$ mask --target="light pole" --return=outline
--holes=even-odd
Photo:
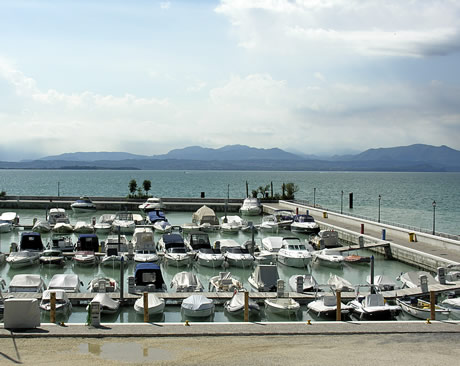
[[[432,234],[435,235],[435,213],[436,205],[436,201],[433,201],[432,205],[433,207],[433,229]]]
[[[381,196],[379,193],[378,200],[378,221],[380,224],[380,212],[381,200]]]
[[[314,188],[314,201],[313,199],[314,203],[313,201],[313,206],[316,207],[316,188]]]
[[[342,189],[341,194],[341,212],[339,213],[343,214],[343,193],[344,193]]]

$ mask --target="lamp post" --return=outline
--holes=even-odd
[[[316,207],[316,188],[312,189],[314,190],[314,193],[313,206]]]
[[[436,201],[433,201],[432,205],[433,207],[433,229],[432,234],[435,235],[435,213],[436,205]]]
[[[380,212],[381,200],[381,196],[379,193],[378,200],[378,221],[380,224]]]
[[[339,213],[343,214],[343,193],[344,193],[342,189],[341,194],[341,212]]]

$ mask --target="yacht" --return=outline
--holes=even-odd
[[[304,233],[308,234],[317,233],[321,230],[319,226],[311,215],[306,215],[300,214],[294,216],[294,220],[291,224],[291,231],[296,232]]]
[[[173,265],[178,267],[187,266],[191,264],[193,260],[194,256],[194,252],[189,252],[184,243],[184,241],[181,235],[174,233],[169,234],[164,234],[160,240],[158,244],[158,250],[164,254],[164,262],[169,265]]]
[[[244,268],[249,268],[253,266],[254,260],[254,256],[250,254],[248,250],[244,247],[232,239],[221,239],[215,242],[214,246],[222,252],[229,266]]]
[[[312,263],[317,264],[323,266],[338,268],[342,268],[343,266],[344,258],[340,252],[329,249],[323,249],[323,250],[312,252]]]
[[[153,197],[147,199],[144,203],[138,206],[138,207],[142,212],[147,213],[151,211],[160,210],[164,209],[164,206],[162,201],[161,198]]]
[[[115,216],[115,217],[112,223],[112,230],[114,233],[129,234],[133,234],[135,230],[136,226],[133,216],[134,215],[130,212],[118,212]]]
[[[338,231],[328,230],[321,230],[320,232],[311,239],[311,244],[318,250],[328,248],[333,248],[340,247],[341,245],[339,241],[338,235]]]
[[[312,258],[311,252],[306,245],[301,242],[299,238],[293,237],[282,238],[282,245],[278,253],[277,257],[279,262],[287,266],[291,267],[304,268],[308,266],[311,262]]]
[[[73,227],[70,223],[69,217],[67,215],[65,209],[61,208],[51,208],[48,214],[47,220],[49,223],[53,232],[64,234],[70,233],[73,231]]]
[[[18,252],[11,252],[6,261],[10,266],[10,268],[21,268],[36,264],[39,262],[39,258],[42,254],[44,247],[39,233],[31,232],[23,232],[20,239],[19,250]]]
[[[249,198],[244,199],[243,203],[240,209],[241,214],[244,215],[249,216],[258,215],[262,212],[262,208],[260,204],[260,202],[257,198],[247,197]]]
[[[153,231],[149,228],[136,228],[133,236],[132,241],[134,249],[134,261],[138,263],[149,263],[158,262],[159,260],[158,254],[156,252],[156,247],[154,239],[154,235]]]
[[[71,208],[75,213],[84,212],[92,212],[96,211],[96,206],[88,197],[84,196],[85,197],[81,197],[71,204]]]
[[[55,235],[51,237],[51,242],[46,246],[50,246],[50,249],[58,249],[62,251],[63,252],[73,252],[75,247],[70,236],[56,235]]]
[[[191,232],[185,242],[186,245],[191,252],[195,253],[195,259],[197,264],[207,267],[216,268],[222,266],[225,260],[224,256],[219,249],[213,249],[210,243],[208,234],[203,232]]]
[[[44,251],[43,251],[42,255],[39,258],[39,263],[43,265],[52,266],[56,266],[60,267],[64,265],[64,257],[61,250],[57,249],[48,249]]]
[[[95,223],[94,228],[96,232],[101,234],[105,234],[109,233],[112,229],[112,225],[113,221],[115,218],[115,214],[104,214],[99,217],[99,218],[97,222]]]

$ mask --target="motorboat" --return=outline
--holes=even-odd
[[[292,298],[285,297],[287,298],[275,297],[277,298],[268,298],[264,300],[265,308],[268,311],[275,314],[287,316],[296,314],[300,308],[300,304]]]
[[[151,224],[153,224],[159,221],[163,221],[167,220],[165,214],[160,210],[152,210],[154,211],[149,211],[147,214],[147,221]]]
[[[79,234],[75,249],[78,250],[87,251],[98,252],[100,251],[99,240],[98,236],[95,234]]]
[[[445,299],[441,302],[442,306],[449,309],[450,311],[450,315],[452,319],[459,320],[460,318],[460,298],[458,297],[453,297]]]
[[[275,216],[273,215],[265,215],[267,216],[263,216],[261,224],[257,226],[258,229],[265,232],[277,232],[279,229],[279,224]]]
[[[226,215],[226,216],[222,218],[222,222],[220,226],[221,231],[224,233],[229,234],[233,234],[237,233],[242,229],[245,224],[244,220],[241,217],[237,216],[232,216]]]
[[[172,232],[172,225],[166,220],[158,220],[160,221],[156,221],[153,225],[154,231],[162,234]]]
[[[207,233],[199,231],[193,231],[188,234],[187,239],[184,240],[184,243],[188,250],[192,252],[196,252],[200,249],[206,248],[205,249],[211,248],[211,244],[209,239],[209,235]]]
[[[224,308],[227,313],[234,315],[240,315],[244,313],[245,301],[245,293],[242,291],[235,291],[231,299],[224,303]],[[249,315],[253,314],[257,314],[260,312],[260,308],[258,304],[252,299],[248,298],[248,309]]]
[[[162,198],[152,197],[147,199],[144,203],[138,206],[138,207],[142,212],[147,213],[151,211],[159,210],[163,210],[164,209],[164,205],[161,199]]]
[[[201,226],[204,224],[206,224],[211,227],[214,226],[219,227],[219,220],[214,211],[210,208],[205,205],[192,214],[192,223],[194,223]]]
[[[320,250],[320,249],[341,247],[341,245],[339,241],[338,234],[338,232],[333,230],[321,230],[318,234],[311,238],[311,242],[315,249]]]
[[[71,311],[72,305],[65,291],[60,289],[56,289],[52,290],[46,290],[43,292],[41,300],[39,305],[40,309],[46,312],[51,312],[51,293],[55,293],[55,309],[56,313],[67,313]]]
[[[299,238],[293,237],[282,238],[282,245],[278,252],[277,258],[279,262],[287,266],[292,267],[301,268],[305,268],[311,263],[312,257],[311,252],[306,245],[301,242]]]
[[[41,252],[45,249],[42,241],[40,233],[32,232],[22,232],[21,234],[19,246],[19,250],[22,251],[26,250],[28,251]]]
[[[67,234],[72,233],[74,229],[72,225],[70,223],[62,221],[58,221],[61,219],[58,219],[58,220],[54,226],[53,225],[52,230],[54,233],[63,234]]]
[[[277,252],[272,252],[267,250],[263,247],[261,239],[258,238],[253,240],[248,240],[243,246],[248,249],[248,250],[254,257],[255,263],[260,264],[272,264],[276,263],[277,259]]]
[[[315,234],[319,232],[320,228],[318,224],[314,220],[313,216],[305,214],[297,214],[299,215],[295,215],[290,227],[292,232],[298,232],[308,234]]]
[[[123,257],[120,253],[118,247],[118,245],[108,245],[106,249],[105,255],[103,256],[101,260],[101,264],[102,266],[111,267],[120,267]]]
[[[249,253],[248,249],[247,249],[232,239],[221,239],[215,242],[214,246],[222,252],[229,266],[237,267],[242,268],[249,268],[253,266],[254,260],[254,256]]]
[[[104,214],[99,217],[98,221],[94,224],[94,230],[98,233],[102,234],[106,234],[110,232],[112,229],[112,225],[113,221],[115,218],[115,214]]]
[[[261,244],[263,249],[269,252],[276,253],[278,253],[281,248],[283,245],[283,237],[274,236],[270,236],[262,239]]]
[[[73,260],[76,265],[83,266],[93,266],[97,263],[97,259],[95,254],[94,251],[76,251],[74,255]]]
[[[210,278],[209,283],[209,290],[217,292],[232,292],[241,290],[243,287],[242,283],[232,276],[230,272],[220,272],[218,276],[214,276]]]
[[[96,211],[96,206],[88,197],[84,196],[78,199],[70,205],[71,209],[76,213],[85,212],[92,212]]]
[[[312,263],[324,266],[332,267],[336,268],[340,268],[343,266],[343,262],[344,258],[340,252],[335,251],[332,249],[325,249],[317,251],[312,253]]]
[[[409,272],[403,273],[397,278],[402,282],[402,288],[416,288],[420,286],[421,279],[419,278],[422,276],[426,276],[428,286],[429,285],[439,285],[439,282],[435,279],[431,273],[424,271],[413,271]]]
[[[132,238],[132,242],[134,249],[134,261],[137,263],[152,263],[160,261],[158,255],[156,252],[156,248],[153,231],[149,228],[136,228]]]
[[[371,260],[371,257],[367,256],[353,255],[347,255],[349,256],[344,256],[344,263],[347,264],[353,265],[358,264],[366,264],[364,265],[370,264]]]
[[[26,251],[11,252],[6,259],[6,262],[9,264],[10,268],[22,268],[38,264],[41,254],[40,252],[30,251],[24,250]]]
[[[61,250],[57,249],[46,249],[39,258],[39,263],[43,265],[50,266],[59,266],[59,267],[64,265],[64,257]]]
[[[165,302],[164,299],[158,297],[156,294],[149,292],[147,295],[148,313],[149,315],[153,315],[162,314],[164,311],[165,306]],[[143,315],[144,313],[144,299],[145,298],[141,297],[140,298],[136,300],[134,305],[134,309],[137,314]]]
[[[183,225],[182,223],[181,229],[184,233],[188,233],[188,232],[200,230],[200,225],[199,225],[195,223],[184,223]]]
[[[0,233],[7,233],[12,231],[13,229],[13,225],[11,222],[4,220],[0,218]]]
[[[184,299],[181,305],[181,309],[185,317],[208,317],[214,314],[215,306],[213,300],[206,297],[198,294],[194,294]]]
[[[58,235],[59,236],[54,236],[51,238],[51,242],[47,245],[52,249],[58,249],[62,251],[63,252],[73,252],[75,248],[75,246],[70,236],[66,236]]]
[[[70,223],[70,221],[66,213],[66,210],[62,208],[51,208],[48,214],[47,215],[47,220],[51,226],[52,227],[54,227],[56,223],[60,222],[63,223]]]
[[[331,273],[327,283],[331,288],[334,291],[348,292],[352,292],[355,291],[355,286],[353,286],[350,282],[343,278],[337,275],[335,275]]]
[[[276,265],[257,265],[257,266],[251,275],[248,279],[249,284],[256,290],[260,292],[273,292],[277,291],[277,283],[279,276]]]
[[[112,223],[112,230],[114,233],[127,234],[133,234],[135,230],[136,226],[133,216],[134,215],[130,212],[118,212],[115,216],[115,217]]]
[[[195,259],[197,264],[207,267],[216,268],[222,266],[225,260],[224,256],[219,249],[212,248],[210,243],[208,234],[201,232],[193,232],[189,234],[188,239],[184,242],[190,251],[195,253]]]
[[[431,307],[430,302],[419,298],[406,296],[408,297],[396,298],[396,303],[401,307],[402,311],[416,318],[424,320],[431,318]],[[445,306],[435,304],[435,320],[447,320],[450,316],[451,311]]]
[[[89,282],[88,287],[89,292],[118,292],[119,290],[119,285],[117,281],[113,278],[107,277],[96,277]]]
[[[91,307],[91,304],[98,302],[100,306],[99,308],[101,314],[114,314],[118,312],[120,305],[120,301],[112,299],[107,293],[97,293],[93,299],[89,303],[88,307]]]
[[[59,289],[64,290],[69,293],[76,293],[80,292],[80,286],[84,284],[80,280],[78,275],[74,274],[55,274],[51,279],[48,285],[48,290]]]
[[[378,289],[380,291],[391,291],[395,289],[396,288],[396,284],[394,280],[389,277],[385,275],[375,275],[374,278],[373,284],[371,284],[371,277],[367,275],[366,280],[367,284],[372,285]]]
[[[178,272],[173,278],[171,282],[170,287],[176,291],[174,292],[202,292],[204,288],[202,284],[194,273],[190,272]]]
[[[187,266],[191,264],[193,260],[194,254],[189,252],[185,245],[183,237],[179,234],[175,233],[171,233],[169,234],[164,234],[160,240],[158,244],[158,250],[164,254],[164,262],[169,265],[173,265],[178,267]]]
[[[288,282],[291,289],[291,291],[303,293],[306,292],[312,292],[321,291],[319,287],[318,283],[314,277],[310,274],[307,274],[303,275],[294,275],[290,277]]]
[[[275,210],[273,214],[274,215],[279,228],[289,228],[292,223],[294,220],[295,215],[292,210],[282,209],[278,210]]]
[[[245,199],[244,200],[242,205],[240,208],[240,212],[242,215],[251,216],[258,215],[262,212],[262,208],[260,202],[257,198],[249,197]]]
[[[0,215],[0,220],[6,221],[11,223],[13,225],[13,229],[14,227],[19,225],[19,221],[20,219],[16,212],[5,212]]]
[[[314,312],[318,317],[327,318],[335,318],[337,313],[337,297],[334,295],[324,295],[311,302],[307,304],[308,310]],[[346,305],[342,301],[340,305],[341,313],[342,317],[350,313],[354,309],[350,305]]]
[[[32,229],[33,232],[44,233],[49,233],[51,230],[51,226],[49,222],[48,221],[44,221],[39,220],[35,221],[33,226]]]
[[[401,307],[398,305],[390,305],[384,301],[383,295],[379,293],[370,293],[370,294],[363,296],[358,295],[355,299],[348,303],[353,309],[354,314],[361,319],[382,320],[387,320],[392,319],[401,311]]]
[[[45,291],[45,284],[43,279],[39,275],[33,274],[16,274],[12,279],[10,283],[7,291],[11,293],[16,292],[26,292],[39,293]]]
[[[73,231],[76,233],[86,234],[93,233],[94,231],[94,226],[91,224],[84,221],[77,221],[75,225]]]
[[[140,263],[136,265],[134,276],[134,292],[163,292],[167,291],[167,287],[164,280],[160,266],[158,264],[150,263]]]

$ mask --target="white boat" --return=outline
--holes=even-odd
[[[300,215],[295,215],[290,227],[292,232],[297,232],[304,233],[308,234],[317,233],[321,230],[319,226],[315,221],[313,217],[314,216],[309,215],[299,214]]]
[[[331,273],[327,283],[331,288],[333,291],[350,292],[354,292],[355,290],[355,286],[353,286],[350,282],[343,278],[339,276],[335,275]]]
[[[147,201],[137,207],[143,212],[147,213],[151,211],[159,210],[163,210],[164,209],[164,205],[161,199],[162,198],[152,197],[147,199]]]
[[[133,216],[134,215],[130,212],[118,212],[115,216],[115,218],[112,223],[112,230],[114,233],[127,234],[133,234],[135,230],[136,226]]]
[[[154,227],[155,232],[162,233],[168,233],[172,231],[172,225],[166,220],[159,220],[153,224],[153,229]]]
[[[48,285],[48,290],[59,289],[72,293],[76,293],[80,292],[80,286],[84,284],[80,280],[78,275],[74,274],[55,274],[51,279]]]
[[[249,268],[253,266],[254,260],[254,256],[251,255],[248,250],[232,239],[221,239],[218,241],[216,241],[214,245],[216,249],[220,249],[229,265],[230,266],[242,268]]]
[[[70,223],[58,221],[52,228],[53,233],[66,234],[72,233],[74,228],[73,227]]]
[[[43,265],[52,266],[63,266],[64,264],[64,257],[61,250],[57,249],[46,249],[39,258],[39,263]]]
[[[263,216],[261,224],[257,226],[258,229],[265,232],[277,232],[279,229],[279,224],[275,216],[273,215],[265,215],[267,216]]]
[[[459,320],[460,318],[460,300],[459,296],[454,298],[450,298],[446,299],[441,302],[442,305],[450,310],[450,315],[452,319]]]
[[[11,252],[6,259],[6,262],[9,264],[10,268],[14,268],[14,269],[27,267],[33,265],[38,264],[41,253],[33,251],[20,251],[18,252]]]
[[[187,247],[191,252],[195,253],[195,259],[197,264],[201,265],[206,267],[217,268],[222,266],[225,260],[224,256],[219,249],[212,248],[210,243],[208,234],[201,232],[191,232],[188,237],[185,243]]]
[[[118,249],[118,246],[114,245],[111,246],[109,245],[106,250],[106,254],[102,257],[101,261],[101,265],[107,267],[113,267],[113,268],[121,266],[121,262],[123,257],[120,253]]]
[[[32,274],[16,274],[12,279],[10,283],[7,291],[11,293],[16,292],[26,292],[39,293],[45,291],[45,284],[43,280],[40,275]]]
[[[210,208],[204,205],[194,213],[193,212],[192,219],[192,223],[194,223],[198,225],[208,224],[211,226],[219,226],[219,220],[214,211]]]
[[[75,225],[73,231],[76,233],[87,234],[92,233],[94,232],[94,228],[93,225],[84,221],[78,221]]]
[[[162,314],[164,311],[165,305],[165,301],[161,297],[161,299],[156,296],[156,294],[150,292],[147,294],[148,298],[148,314],[151,315]],[[144,313],[144,299],[145,298],[141,297],[140,298],[136,300],[134,305],[134,309],[137,314],[143,315]]]
[[[431,315],[431,307],[430,302],[420,299],[413,297],[405,297],[407,298],[396,299],[396,303],[401,307],[402,311],[416,318],[424,320],[430,319]],[[450,316],[450,309],[440,305],[435,305],[435,320],[447,320]]]
[[[11,223],[14,226],[12,227],[19,225],[19,217],[16,212],[5,212],[0,215],[0,220],[6,221]]]
[[[314,247],[318,250],[328,248],[333,248],[340,247],[341,245],[339,241],[338,235],[338,231],[328,230],[321,230],[317,235],[312,238],[311,237],[311,242]]]
[[[422,276],[426,276],[428,285],[439,285],[439,282],[435,279],[431,273],[424,271],[410,271],[412,272],[407,272],[400,275],[398,278],[402,283],[402,288],[416,288],[420,286],[420,277]]]
[[[249,284],[256,290],[260,292],[273,292],[277,291],[277,283],[279,276],[276,265],[257,265],[257,266],[251,275],[248,279]]]
[[[312,263],[324,266],[332,267],[337,268],[341,268],[343,265],[344,258],[340,252],[335,251],[331,249],[324,249],[322,250],[316,251],[312,253]]]
[[[373,285],[380,291],[391,291],[395,289],[396,288],[396,284],[394,280],[389,277],[385,275],[375,275]],[[371,284],[371,278],[372,277],[368,276],[366,277],[366,281],[370,286]]]
[[[327,318],[335,318],[337,313],[337,299],[335,295],[325,295],[307,304],[308,309],[320,317]],[[348,314],[352,311],[352,307],[341,302],[341,315],[343,316]]]
[[[84,196],[78,199],[73,203],[70,205],[72,210],[76,213],[83,212],[92,212],[96,211],[96,206],[88,197]]]
[[[181,225],[181,228],[184,233],[188,233],[188,232],[200,230],[200,225],[199,225],[195,223],[185,223]]]
[[[62,208],[51,208],[48,214],[47,215],[47,220],[53,228],[56,223],[61,222],[70,223],[70,221],[66,213],[66,210]]]
[[[92,251],[76,251],[74,255],[73,260],[76,265],[83,266],[91,266],[95,265],[97,261],[95,253]]]
[[[244,245],[244,247],[248,248],[249,252],[253,254],[255,261],[255,263],[260,264],[272,264],[276,263],[277,259],[277,252],[272,252],[267,250],[263,247],[261,239],[257,238],[258,239],[254,239],[254,244],[251,239],[247,241]]]
[[[301,242],[299,238],[293,237],[282,238],[282,245],[278,252],[277,258],[279,262],[287,266],[292,267],[301,268],[305,268],[311,263],[312,257],[310,250],[308,250],[307,246]]]
[[[164,262],[168,265],[172,265],[178,267],[187,266],[191,264],[193,260],[194,254],[193,252],[189,252],[185,245],[184,241],[181,235],[176,233],[172,233],[168,234],[164,234],[160,240],[158,244],[158,250],[164,254]]]
[[[108,277],[97,277],[95,278],[89,282],[88,287],[89,292],[117,292],[119,291],[119,287],[118,283],[115,279]]]
[[[281,209],[279,210],[275,210],[273,214],[274,215],[279,228],[285,228],[289,229],[289,228],[293,221],[295,216],[294,212],[290,210],[285,209]]]
[[[95,253],[100,251],[99,240],[98,236],[95,234],[80,234],[78,237],[77,244],[76,242],[75,250],[80,251],[78,250],[85,251],[90,251],[95,252]]]
[[[247,197],[249,198],[244,199],[242,206],[240,207],[240,211],[242,215],[252,216],[257,215],[258,215],[262,212],[262,208],[260,202],[257,198]]]
[[[320,291],[318,283],[314,277],[310,274],[307,274],[303,275],[294,275],[290,277],[288,282],[291,289],[291,291],[298,292],[298,283],[302,284],[301,285],[300,291],[301,293],[306,292],[313,292]]]
[[[402,310],[399,305],[390,305],[384,301],[383,295],[379,293],[376,294],[369,294],[365,296],[357,296],[357,298],[348,303],[353,309],[354,314],[361,319],[382,320],[386,320],[391,319]]]
[[[132,241],[134,249],[134,261],[137,263],[152,263],[160,261],[158,255],[156,252],[156,248],[153,231],[149,228],[136,228],[133,236]]]
[[[265,308],[272,313],[287,316],[296,314],[300,308],[300,304],[292,298],[280,298],[268,298],[264,300]]]
[[[7,233],[12,231],[13,229],[13,224],[11,222],[4,220],[3,221],[0,217],[0,233]]]
[[[242,283],[232,276],[230,272],[220,272],[218,276],[214,276],[210,278],[209,283],[209,290],[217,292],[232,292],[241,290],[243,287]]]
[[[261,246],[262,244],[262,249],[267,251],[269,252],[278,253],[281,248],[283,245],[283,237],[271,236],[262,239]]]
[[[100,313],[103,314],[114,314],[118,311],[120,306],[120,302],[117,300],[112,299],[107,293],[97,293],[93,299],[90,302],[88,306],[90,307],[92,303],[98,302],[100,305]]]
[[[39,305],[40,309],[46,312],[51,312],[51,293],[55,293],[55,298],[56,300],[55,305],[55,309],[56,313],[66,313],[71,311],[72,307],[70,300],[67,295],[67,293],[63,290],[57,289],[52,290],[45,290],[42,295],[42,298]]]
[[[233,294],[232,298],[224,303],[224,310],[233,315],[238,315],[244,313],[245,299],[245,295],[243,291],[237,291]],[[249,315],[253,314],[257,314],[260,312],[260,308],[258,304],[253,300],[249,298],[248,301],[248,309]]]
[[[112,225],[114,218],[115,220],[115,215],[113,214],[105,214],[100,216],[98,220],[94,226],[94,228],[96,232],[101,234],[105,234],[109,233],[112,229]]]
[[[189,317],[208,317],[214,314],[215,306],[213,300],[201,295],[194,294],[183,300],[181,306],[184,316]]]
[[[167,288],[162,273],[161,268],[158,264],[150,263],[140,263],[136,265],[134,276],[134,292],[166,292]]]
[[[51,226],[49,222],[48,221],[44,221],[36,220],[32,228],[33,233],[34,232],[43,233],[47,233],[51,231]]]
[[[222,217],[222,222],[220,226],[221,231],[224,233],[228,234],[237,233],[245,226],[245,222],[241,217],[237,216],[232,216],[226,215],[228,216]]]
[[[176,291],[174,292],[202,292],[204,288],[203,286],[195,274],[191,272],[178,272],[173,278],[171,282],[170,287]]]
[[[48,243],[47,247],[48,246],[52,249],[57,249],[62,251],[63,252],[73,252],[75,248],[75,246],[70,236],[64,236],[60,235],[58,236],[53,236],[51,239],[51,243]]]

